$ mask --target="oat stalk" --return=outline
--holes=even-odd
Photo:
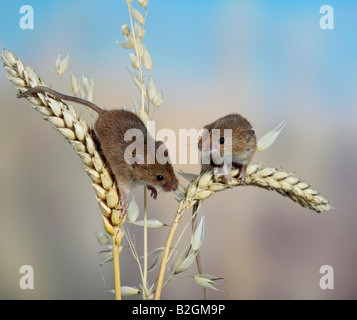
[[[172,225],[169,232],[166,243],[160,268],[155,294],[155,301],[160,299],[166,267],[172,241],[178,226],[183,216],[185,210],[197,205],[202,201],[207,199],[215,193],[229,188],[241,186],[253,186],[275,191],[282,195],[287,197],[305,207],[319,213],[325,212],[331,210],[332,208],[328,200],[323,197],[309,184],[296,177],[290,173],[273,168],[265,167],[261,164],[257,165],[249,165],[247,168],[247,177],[245,183],[242,185],[237,178],[239,171],[235,169],[230,172],[232,179],[230,182],[217,176],[214,176],[212,172],[208,172],[202,173],[186,187],[185,194],[185,198],[180,202]],[[198,210],[195,210],[196,215]]]

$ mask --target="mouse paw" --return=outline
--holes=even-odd
[[[246,166],[241,166],[239,173],[239,175],[237,177],[238,181],[240,178],[240,184],[242,185],[245,181],[247,176],[246,173]]]
[[[121,201],[121,204],[119,208],[118,206],[118,210],[122,210],[120,215],[120,219],[121,219],[126,215],[127,211],[127,202],[125,201]]]
[[[150,185],[149,186],[148,184],[147,189],[151,191],[151,192],[150,196],[154,199],[158,198],[157,197],[157,193],[158,195],[156,188]]]
[[[232,177],[230,175],[226,174],[224,175],[222,175],[222,176],[221,180],[222,179],[224,183],[228,184],[228,183],[232,182]]]

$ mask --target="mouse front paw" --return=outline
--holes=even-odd
[[[154,199],[158,198],[157,197],[157,193],[158,195],[156,188],[150,185],[149,186],[148,184],[147,189],[151,191],[151,192],[150,196]]]

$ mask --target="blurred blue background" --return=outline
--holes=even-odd
[[[206,201],[200,210],[206,217],[206,230],[202,256],[205,272],[225,278],[229,289],[223,284],[218,285],[222,292],[211,292],[210,297],[216,299],[357,299],[356,210],[356,159],[357,79],[356,2],[344,0],[334,1],[166,1],[150,0],[144,41],[153,59],[153,77],[157,86],[163,90],[165,102],[158,112],[156,129],[171,128],[177,133],[180,128],[199,128],[230,112],[239,112],[252,123],[258,138],[284,120],[288,123],[275,145],[257,156],[252,160],[293,172],[334,202],[335,210],[320,216],[274,193],[252,188],[240,188],[218,194]],[[0,122],[0,299],[112,299],[112,295],[106,291],[98,265],[99,246],[94,236],[94,231],[102,231],[102,222],[91,185],[76,156],[67,143],[23,101],[18,100],[3,68],[0,77],[1,118]],[[127,71],[130,66],[128,51],[117,45],[114,40],[124,41],[120,29],[122,23],[129,23],[127,7],[123,1],[15,1],[2,1],[0,13],[0,41],[5,48],[13,52],[57,90],[70,95],[69,71],[73,71],[79,78],[84,74],[95,81],[94,102],[100,106],[114,108],[131,105],[131,92],[134,88]],[[189,277],[170,282],[163,290],[163,299],[201,299],[202,291]],[[177,207],[171,194],[149,201],[150,215],[170,224]],[[128,249],[122,260],[123,284],[138,286],[139,273]],[[35,289],[24,291],[19,288],[19,270],[22,264],[33,265],[35,273]],[[321,290],[319,268],[327,263],[335,270],[335,290]],[[334,8],[334,30],[322,30],[319,25],[320,7],[327,4]],[[34,8],[34,30],[21,30],[19,8],[26,3]],[[168,228],[149,232],[149,250],[164,245]],[[64,57],[70,55],[68,70],[60,79],[54,71],[54,62],[59,53]],[[113,286],[111,264],[102,269],[110,290]],[[198,173],[198,166],[178,165],[174,168]],[[142,243],[141,229],[134,229],[139,251]],[[142,193],[139,188],[135,193],[142,207]],[[195,276],[196,270],[194,265],[186,274]],[[182,240],[182,248],[190,240],[188,235]]]

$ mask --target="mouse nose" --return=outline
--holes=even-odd
[[[172,181],[174,182],[168,182],[164,185],[165,191],[169,192],[170,191],[176,191],[178,187],[178,182],[176,181]]]

